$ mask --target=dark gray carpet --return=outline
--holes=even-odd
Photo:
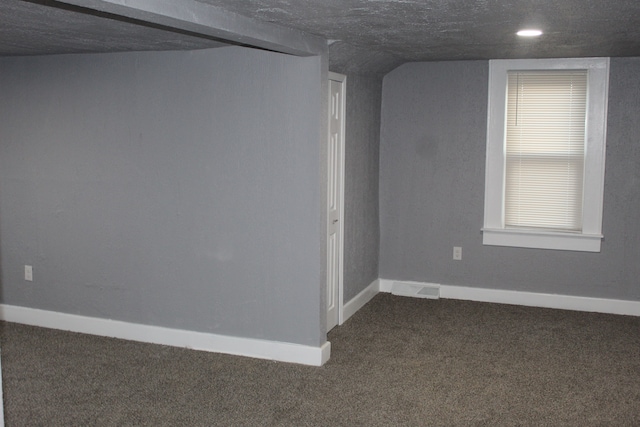
[[[542,425],[551,426],[640,425],[640,318],[447,300],[422,300],[380,294],[342,326],[331,332],[332,358],[325,366],[318,368],[244,358],[77,334],[7,323],[0,325],[6,426],[367,426]]]

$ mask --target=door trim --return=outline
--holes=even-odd
[[[338,314],[337,325],[344,324],[344,302],[343,300],[344,272],[344,207],[345,169],[346,121],[346,87],[347,79],[346,75],[333,72],[328,72],[328,80],[340,83],[342,93],[340,111],[341,111],[340,126],[340,136],[341,140],[339,157],[341,159],[339,167],[341,168],[338,186],[340,200],[339,205],[339,231],[340,235],[339,250],[338,281],[337,297],[338,295],[337,308]],[[327,138],[329,138],[329,128],[327,128]],[[331,108],[329,105],[329,114]]]

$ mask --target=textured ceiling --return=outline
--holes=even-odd
[[[119,51],[193,49],[216,47],[224,45],[216,41],[140,25],[131,21],[112,19],[103,14],[78,13],[78,9],[62,5],[55,7],[19,0],[0,0],[0,55],[30,55],[62,53],[114,52]]]
[[[177,10],[189,3],[215,6],[212,12],[225,10],[249,18],[253,21],[300,30],[333,41],[330,48],[330,60],[336,71],[356,71],[362,68],[383,73],[404,62],[472,59],[610,56],[640,56],[640,0],[326,0],[174,0],[170,5]],[[221,46],[218,40],[183,31],[167,31],[144,23],[93,12],[64,5],[67,1],[39,0],[0,0],[0,55],[109,51],[128,50],[193,49]],[[515,31],[524,27],[537,27],[545,32],[539,39],[523,39],[515,36]],[[96,0],[73,0],[77,4],[101,3]]]
[[[357,47],[382,51],[399,57],[406,61],[506,58],[537,57],[640,56],[640,0],[404,0],[198,0],[266,21],[297,28],[330,39],[339,40]],[[534,27],[543,30],[545,34],[537,40],[524,40],[515,36],[515,32],[524,27]]]

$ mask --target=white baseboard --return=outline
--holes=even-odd
[[[640,316],[640,301],[634,301],[587,297],[505,290],[444,285],[437,285],[425,283],[426,286],[440,286],[440,298],[466,300],[482,302],[498,303],[569,310],[615,314],[623,315]],[[381,292],[391,292],[392,284],[396,281],[381,279],[379,288]],[[412,284],[417,282],[407,282]]]
[[[17,306],[0,305],[0,319],[5,321],[62,330],[149,343],[159,344],[212,352],[315,366],[322,366],[330,357],[330,342],[325,342],[321,347],[316,347],[290,343],[228,336],[162,327],[131,323],[120,321],[88,317]]]
[[[394,281],[395,280],[378,279],[379,286],[379,290],[380,292],[389,293],[391,292]]]
[[[343,316],[340,324],[344,323],[348,319],[380,292],[379,280],[375,280],[368,286],[362,291],[343,306]]]

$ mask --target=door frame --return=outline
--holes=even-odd
[[[348,76],[330,71],[328,74],[328,80],[338,82],[341,86],[340,125],[340,137],[341,143],[339,149],[339,158],[340,178],[338,183],[339,211],[339,227],[340,241],[338,247],[339,253],[338,268],[337,311],[338,312],[337,325],[343,324],[344,320],[343,304],[344,268],[344,204],[345,172],[346,118],[346,82]],[[331,93],[329,93],[329,105],[327,112],[329,119],[331,114]],[[327,126],[327,141],[329,141],[330,135],[329,123]],[[327,233],[329,228],[329,219],[327,215],[327,222],[326,227]],[[325,208],[329,210],[329,202]],[[326,285],[329,284],[328,274]],[[327,186],[329,181],[327,174]],[[327,301],[327,308],[329,305],[329,301]],[[331,91],[329,83],[329,92]]]

